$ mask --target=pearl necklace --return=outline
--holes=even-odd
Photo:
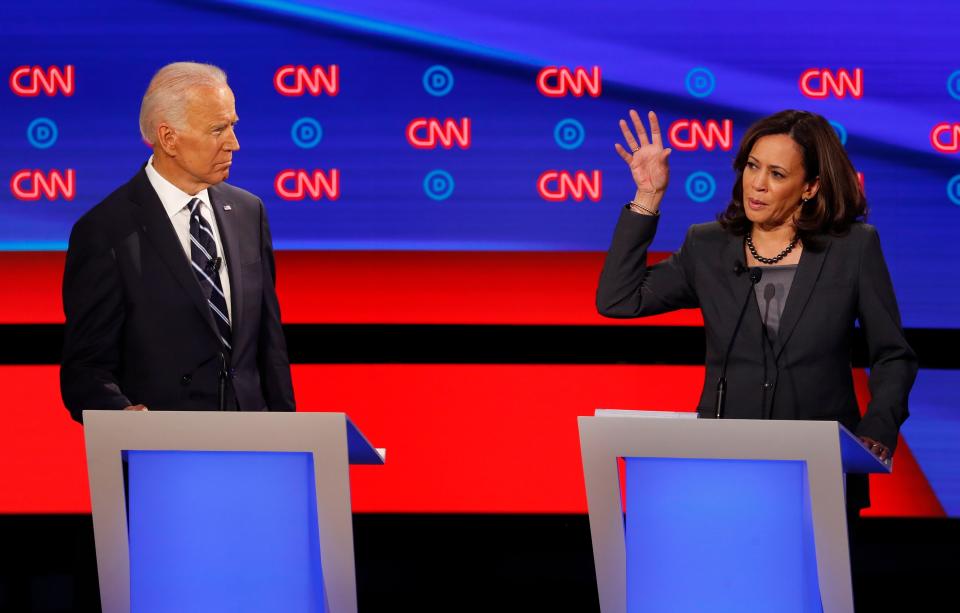
[[[776,256],[772,258],[766,258],[759,255],[753,243],[752,237],[752,233],[747,233],[745,237],[746,244],[750,252],[754,259],[762,263],[770,265],[778,263],[786,257],[794,248],[799,240],[799,236],[796,234],[787,247]]]

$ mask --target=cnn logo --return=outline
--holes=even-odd
[[[587,198],[593,201],[600,201],[602,194],[602,176],[601,171],[595,170],[589,173],[577,170],[574,174],[567,171],[547,170],[540,175],[537,182],[537,189],[542,199],[551,202],[558,202],[570,199],[579,202]]]
[[[335,97],[339,92],[339,65],[331,65],[326,67],[315,65],[310,68],[302,65],[283,65],[274,74],[274,87],[277,92],[287,97],[302,96],[308,93],[314,96],[325,94]]]
[[[42,92],[51,97],[61,94],[67,97],[72,96],[75,90],[75,66],[67,65],[62,68],[54,66],[44,69],[39,66],[25,66],[16,67],[10,74],[9,85],[14,94],[21,97],[36,97]]]
[[[11,193],[18,200],[30,202],[39,200],[42,196],[51,201],[61,198],[70,201],[74,199],[76,192],[76,171],[70,168],[63,172],[56,170],[51,170],[48,174],[38,170],[23,169],[13,175],[10,182]]]
[[[307,198],[314,200],[325,199],[335,201],[340,197],[340,171],[336,169],[331,169],[328,174],[321,170],[315,170],[311,172],[301,169],[286,169],[277,174],[274,185],[276,194],[281,198],[288,201],[301,201]]]
[[[568,67],[547,66],[540,70],[536,81],[538,89],[543,96],[558,98],[570,94],[576,97],[581,97],[588,93],[591,97],[600,97],[602,87],[600,66],[594,66],[588,71],[583,67],[577,67],[571,71]]]
[[[418,149],[434,149],[440,146],[446,149],[451,149],[456,145],[463,149],[469,148],[471,144],[471,118],[462,118],[459,122],[449,118],[441,121],[435,118],[416,118],[409,123],[406,129],[406,137],[409,144]]]
[[[935,126],[931,132],[930,139],[932,147],[937,151],[943,153],[955,153],[960,151],[960,123],[952,123],[943,122]]]
[[[856,99],[862,98],[863,92],[863,72],[862,68],[856,68],[852,71],[841,69],[835,72],[828,69],[811,68],[802,73],[799,82],[800,90],[807,98],[822,99],[832,95],[838,98],[844,98],[849,95]]]
[[[681,119],[671,123],[668,132],[668,140],[674,149],[682,151],[692,151],[701,148],[711,151],[718,147],[725,152],[731,150],[733,143],[733,122],[729,119],[723,119],[721,123],[714,120],[708,120],[704,123],[697,120]]]

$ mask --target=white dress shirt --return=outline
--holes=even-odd
[[[171,222],[184,251],[188,264],[192,261],[190,237],[190,212],[187,206],[194,197],[200,199],[200,213],[211,226],[219,257],[223,259],[218,272],[228,311],[228,318],[232,321],[231,293],[228,272],[228,263],[218,229],[216,218],[211,205],[207,188],[192,196],[184,192],[159,174],[153,166],[153,156],[151,156],[145,168],[147,177],[158,196]]]

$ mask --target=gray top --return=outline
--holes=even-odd
[[[778,334],[780,322],[789,292],[797,269],[797,265],[763,266],[763,276],[755,288],[761,318],[766,324],[770,337],[775,338]]]

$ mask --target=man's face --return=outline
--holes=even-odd
[[[189,93],[186,108],[186,129],[176,131],[176,154],[173,160],[192,182],[209,186],[218,184],[228,178],[233,152],[239,149],[239,143],[233,128],[238,121],[233,93],[227,85],[217,87],[206,87],[194,89]]]

